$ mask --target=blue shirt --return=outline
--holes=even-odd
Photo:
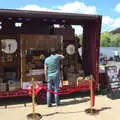
[[[52,55],[48,57],[45,59],[45,64],[47,64],[48,70],[48,76],[54,76],[59,75],[60,71],[60,61],[61,57],[60,56]]]

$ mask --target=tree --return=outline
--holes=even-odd
[[[110,32],[103,32],[105,33],[101,33],[100,40],[100,46],[103,47],[120,47],[120,33],[118,33],[114,34]],[[83,39],[83,35],[79,35],[78,38],[80,38],[80,43],[82,44]]]
[[[80,39],[80,43],[82,46],[83,36],[83,35],[78,35],[78,38]]]
[[[117,34],[113,34],[111,38],[111,45],[114,47],[120,47],[120,34],[118,32]]]
[[[111,40],[112,34],[108,32],[105,32],[101,34],[100,45],[100,46],[105,47],[111,47],[112,45],[111,44]]]

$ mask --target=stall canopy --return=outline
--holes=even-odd
[[[42,35],[42,31],[43,31],[48,28],[46,26],[55,24],[66,25],[64,24],[71,25],[81,25],[83,28],[83,65],[86,75],[91,74],[93,74],[96,80],[96,83],[99,79],[98,71],[99,53],[100,34],[101,28],[101,24],[102,16],[98,15],[84,14],[64,13],[56,12],[51,12],[35,11],[19,10],[1,9],[0,10],[0,23],[2,27],[2,29],[0,29],[0,34],[6,34],[10,35],[16,33],[39,33],[39,31]],[[20,28],[16,28],[14,24],[16,22],[20,22],[24,25]]]

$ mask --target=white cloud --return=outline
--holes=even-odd
[[[120,28],[120,18],[116,18],[115,20],[114,18],[114,22],[111,26],[111,27],[116,28]]]
[[[49,11],[62,12],[66,12],[77,13],[92,14],[96,14],[97,12],[96,11],[96,7],[94,6],[86,5],[85,3],[77,1],[73,1],[75,2],[68,3],[61,6],[54,7],[52,7],[57,9],[51,9],[43,7],[39,7],[41,6],[35,4],[27,5],[21,8],[18,9],[28,10],[41,11]]]
[[[59,6],[57,7],[58,11],[65,12],[79,13],[90,14],[96,14],[97,12],[96,11],[96,7],[94,6],[88,6],[82,2],[77,1],[73,1],[75,2],[64,4],[63,6]]]
[[[109,16],[103,16],[102,23],[102,29],[103,33],[105,31],[110,31],[120,27],[120,18],[113,18]]]
[[[108,25],[113,23],[113,21],[114,21],[112,17],[108,16],[103,16],[102,21],[103,26],[104,25]]]
[[[120,3],[116,5],[115,10],[118,12],[120,12]]]
[[[18,9],[26,10],[39,11],[54,11],[51,9],[38,6],[40,5],[35,5],[34,4],[30,5],[27,5],[21,8]]]

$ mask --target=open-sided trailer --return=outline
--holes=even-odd
[[[49,52],[49,48],[56,48],[58,51],[63,53],[65,57],[65,61],[62,61],[62,69],[63,75],[62,80],[68,84],[62,84],[59,94],[69,94],[76,91],[83,91],[89,90],[89,81],[83,80],[78,86],[76,83],[76,77],[80,77],[79,70],[78,52],[77,48],[78,44],[78,40],[76,39],[74,30],[70,25],[81,25],[83,28],[82,54],[82,68],[84,72],[85,76],[93,75],[95,81],[93,83],[93,89],[98,88],[99,86],[99,52],[100,38],[101,24],[102,16],[98,15],[77,14],[69,13],[45,12],[37,11],[15,10],[5,9],[1,9],[0,12],[0,98],[16,97],[23,96],[31,96],[32,92],[30,85],[31,83],[31,79],[33,78],[36,84],[35,89],[35,95],[38,103],[44,103],[46,97],[45,96],[47,89],[44,79],[43,63],[44,59],[48,56]],[[56,28],[54,27],[55,24],[58,24],[62,27]]]

